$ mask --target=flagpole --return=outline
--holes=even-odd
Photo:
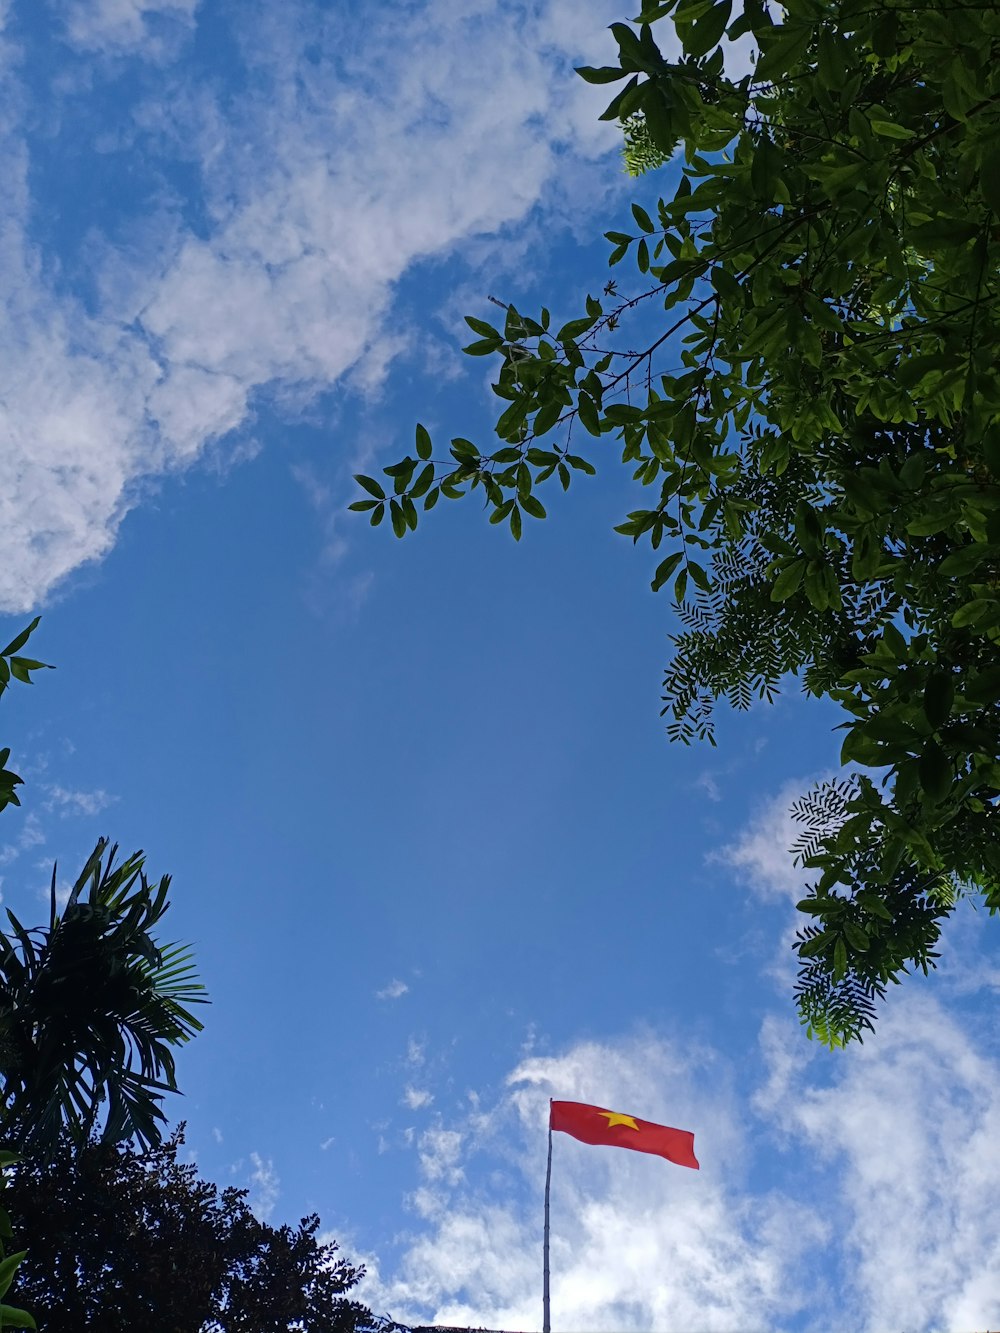
[[[551,1098],[548,1132],[548,1146],[544,1201],[543,1256],[543,1333],[551,1333],[550,1306],[549,1240],[550,1234],[550,1191],[552,1156]]]

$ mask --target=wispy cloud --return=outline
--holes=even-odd
[[[85,51],[119,55],[126,53],[161,59],[175,50],[177,37],[191,29],[199,0],[68,0],[62,4],[65,37],[73,45]]]
[[[270,1218],[280,1193],[280,1181],[271,1159],[264,1160],[257,1152],[251,1152],[250,1157],[252,1168],[249,1177],[250,1194],[248,1200],[249,1206],[259,1220],[266,1221]]]
[[[760,803],[748,822],[738,833],[732,842],[710,854],[710,860],[731,867],[739,872],[739,880],[756,896],[769,901],[796,900],[803,897],[810,874],[795,864],[791,849],[801,835],[802,827],[792,818],[791,807],[812,785],[808,780],[793,780],[784,784],[776,794]]]
[[[399,978],[395,978],[383,988],[375,992],[375,997],[380,1000],[396,1000],[409,992],[409,986]]]
[[[434,1099],[433,1095],[429,1090],[407,1085],[403,1095],[403,1103],[409,1108],[414,1110],[427,1108],[433,1103]]]
[[[13,840],[4,844],[0,850],[0,866],[5,866],[10,864],[24,853],[44,844],[46,839],[39,820],[35,814],[29,812],[24,815],[20,831]]]
[[[877,1036],[839,1061],[834,1081],[816,1086],[798,1033],[768,1023],[763,1034],[769,1067],[777,1073],[758,1098],[759,1109],[772,1116],[813,1165],[808,1169],[841,1244],[842,1258],[853,1278],[845,1296],[843,1326],[866,1328],[955,1329],[994,1326],[1000,1319],[1000,1236],[989,1222],[1000,1183],[1000,1144],[993,1129],[1000,1114],[1000,1069],[994,1045],[976,1040],[942,1006],[925,996],[912,993],[882,1021]]]
[[[524,10],[486,2],[457,7],[443,0],[369,16],[293,1],[280,7],[246,5],[240,12],[245,91],[220,98],[178,64],[166,73],[159,94],[123,112],[132,139],[117,149],[168,166],[171,153],[194,162],[203,194],[188,201],[205,221],[196,234],[179,223],[177,208],[151,197],[148,221],[132,223],[127,247],[89,238],[87,266],[97,298],[74,295],[71,283],[54,280],[61,262],[36,239],[27,145],[12,133],[0,146],[5,185],[0,263],[5,289],[0,335],[6,448],[0,461],[4,551],[0,569],[0,608],[19,611],[37,602],[73,569],[108,554],[123,516],[142,498],[144,480],[192,464],[210,444],[249,422],[256,394],[269,387],[302,402],[356,370],[366,384],[376,383],[400,345],[389,320],[395,284],[416,262],[450,252],[473,236],[494,236],[541,206],[557,217],[580,215],[600,189],[583,185],[585,163],[613,143],[613,130],[596,122],[604,94],[571,75],[573,60],[602,60],[610,50],[605,25],[618,11],[609,0],[582,9],[558,0]],[[157,21],[196,18],[194,1],[92,0],[63,10],[76,44],[139,49]],[[578,208],[566,209],[567,191],[583,191]]]
[[[92,816],[106,809],[118,799],[107,793],[104,789],[84,790],[71,790],[56,784],[46,787],[47,799],[44,806],[48,810],[58,810],[63,817],[77,815]]]

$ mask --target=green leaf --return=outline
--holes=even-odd
[[[879,896],[875,892],[864,891],[857,894],[857,900],[868,913],[888,922],[892,921],[892,913]]]
[[[432,485],[435,474],[435,469],[433,463],[428,463],[420,472],[416,479],[412,484],[409,491],[410,496],[415,499],[424,495]]]
[[[40,622],[41,616],[36,616],[31,623],[4,648],[0,656],[7,657],[14,653],[17,653],[25,644]]]
[[[881,13],[877,13],[872,25],[872,48],[876,55],[883,57],[888,57],[895,54],[897,49],[898,17],[897,13],[891,8],[886,8]]]
[[[20,1328],[32,1330],[37,1330],[37,1324],[31,1315],[26,1311],[4,1304],[0,1303],[0,1328]]]
[[[754,74],[755,81],[777,81],[804,57],[812,37],[812,24],[798,24],[787,20],[782,24],[764,30],[757,35],[764,48],[764,54],[758,62]],[[766,43],[762,40],[766,31]]]
[[[543,506],[534,495],[528,494],[522,494],[520,497],[520,507],[527,513],[537,519],[544,519],[546,516],[546,512]]]
[[[631,206],[631,210],[637,223],[644,232],[651,233],[655,231],[654,225],[646,210],[637,203],[633,202]]]
[[[46,664],[39,661],[18,656],[11,656],[9,663],[9,668],[12,675],[21,682],[28,684],[32,683],[28,672],[33,670],[50,669]]]
[[[429,460],[432,454],[432,443],[429,434],[424,426],[418,423],[416,427],[416,440],[415,444],[418,457],[422,460]],[[467,322],[471,322],[467,316]]]
[[[985,597],[978,597],[967,602],[953,614],[951,622],[955,628],[972,627],[1000,624],[1000,602],[993,598]]]
[[[923,709],[929,723],[936,731],[944,724],[950,715],[955,693],[954,677],[949,673],[938,671],[931,674],[925,687],[923,702]]]
[[[693,560],[689,560],[687,566],[690,576],[698,588],[705,592],[711,592],[712,586],[709,576],[702,566]]]
[[[479,334],[481,338],[492,339],[496,341],[498,345],[503,341],[502,336],[499,331],[485,321],[469,316],[464,316],[465,321],[473,331]],[[419,433],[423,428],[418,425],[418,449],[420,438]]]
[[[970,573],[986,560],[1000,558],[1000,545],[994,543],[974,542],[961,548],[945,558],[938,567],[939,572],[950,577],[961,577]]]
[[[577,455],[567,454],[564,459],[573,469],[581,471],[588,475],[596,475],[597,469],[587,460]]]
[[[871,126],[875,133],[881,136],[898,140],[906,140],[914,137],[914,131],[906,127],[893,122],[877,119],[870,119]]]
[[[801,584],[807,567],[807,560],[799,558],[793,561],[782,568],[774,582],[770,596],[773,602],[784,602],[793,596]]]
[[[600,420],[597,408],[591,398],[581,391],[578,401],[578,415],[581,423],[592,436],[599,437],[601,432]]]
[[[845,940],[841,937],[838,938],[834,949],[833,966],[833,973],[835,980],[840,980],[846,975],[847,967],[847,954]]]
[[[990,704],[1000,701],[1000,665],[984,670],[971,677],[962,689],[962,694],[971,702],[975,704]]]
[[[867,951],[870,945],[870,938],[867,932],[858,924],[848,918],[843,924],[844,934],[852,947],[862,952]]]
[[[372,478],[359,474],[355,474],[354,479],[361,487],[377,499],[385,500],[385,492],[379,482]]]
[[[936,741],[932,740],[926,744],[920,757],[918,770],[921,788],[932,801],[938,802],[946,796],[952,784],[953,772],[951,761]]]
[[[695,22],[690,29],[681,29],[681,37],[685,52],[690,57],[701,57],[718,45],[729,22],[732,9],[732,0],[720,0],[706,14]]]
[[[618,67],[575,67],[575,72],[589,84],[606,84],[618,81],[627,77],[629,72]]]
[[[656,592],[666,584],[683,558],[683,552],[674,552],[663,560],[658,566],[651,584],[652,591]]]
[[[834,936],[831,932],[825,931],[818,935],[804,941],[797,946],[800,957],[805,958],[813,958],[825,952]]]
[[[390,501],[390,510],[391,522],[394,534],[398,538],[402,538],[405,534],[408,527],[407,520],[401,505],[395,498]]]
[[[0,1296],[4,1295],[11,1286],[17,1267],[26,1255],[28,1251],[24,1250],[13,1254],[0,1261]]]
[[[743,297],[743,290],[736,278],[723,267],[716,265],[711,270],[710,279],[714,288],[727,303],[742,305]]]
[[[522,533],[522,523],[520,511],[516,503],[510,513],[510,529],[515,541],[519,541]]]

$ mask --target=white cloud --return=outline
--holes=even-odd
[[[270,1218],[280,1193],[280,1181],[271,1159],[265,1160],[256,1152],[251,1152],[250,1157],[253,1169],[249,1177],[250,1194],[248,1200],[248,1205],[259,1220],[265,1222]]]
[[[103,789],[97,789],[90,791],[67,789],[57,784],[47,787],[47,800],[44,807],[48,810],[58,809],[63,817],[73,815],[92,816],[109,807],[117,798],[110,795]]]
[[[418,1140],[423,1183],[409,1202],[425,1227],[414,1233],[396,1275],[373,1281],[363,1297],[400,1318],[447,1324],[530,1329],[539,1325],[541,1186],[544,1175],[545,1123],[549,1095],[592,1101],[695,1130],[704,1168],[696,1174],[647,1157],[588,1148],[560,1134],[554,1149],[552,1271],[553,1318],[557,1326],[598,1331],[682,1327],[710,1330],[761,1326],[789,1305],[787,1272],[804,1246],[822,1239],[824,1227],[800,1208],[765,1197],[741,1201],[735,1187],[743,1178],[747,1149],[719,1061],[703,1050],[685,1059],[669,1044],[648,1036],[615,1043],[582,1043],[560,1057],[527,1059],[509,1076],[507,1094],[492,1111],[469,1115],[461,1128],[438,1127]],[[489,1188],[480,1191],[466,1183],[478,1154],[490,1156]]]
[[[407,1107],[414,1110],[426,1108],[432,1104],[434,1099],[433,1095],[429,1090],[416,1088],[411,1085],[407,1085],[404,1091],[403,1102]]]
[[[796,1328],[813,1330],[910,1328],[911,1333],[993,1327],[1000,1321],[1000,1245],[993,1219],[1000,1182],[1000,1151],[993,1128],[1000,1113],[1000,1066],[994,1052],[980,1050],[937,1003],[909,994],[868,1045],[835,1055],[814,1048],[791,1023],[769,1018],[761,1031],[762,1080],[755,1095],[733,1091],[731,1065],[712,1051],[683,1049],[650,1034],[617,1041],[579,1043],[559,1056],[526,1059],[507,1079],[507,1091],[490,1110],[429,1131],[417,1139],[421,1184],[408,1201],[415,1220],[394,1273],[374,1260],[360,1297],[398,1319],[463,1326],[531,1329],[540,1326],[540,1235],[547,1099],[552,1095],[602,1104],[694,1130],[702,1171],[693,1173],[638,1154],[591,1148],[555,1135],[552,1195],[552,1301],[555,1326],[599,1330]],[[749,1187],[780,1160],[788,1184],[782,1189]]]
[[[409,986],[404,982],[398,978],[394,978],[383,988],[375,992],[375,997],[380,1000],[398,999],[409,992]]]
[[[29,162],[16,138],[2,146],[5,193],[0,243],[4,309],[0,310],[0,426],[7,442],[0,464],[0,609],[22,610],[37,603],[71,571],[108,553],[124,515],[141,499],[144,480],[192,464],[212,442],[248,422],[255,393],[278,385],[302,402],[355,370],[361,387],[377,382],[399,341],[387,324],[395,282],[420,259],[445,254],[475,235],[494,236],[543,201],[551,217],[582,217],[609,178],[587,175],[585,163],[613,142],[614,130],[596,123],[605,90],[590,88],[570,72],[573,59],[602,59],[611,42],[603,28],[618,8],[606,0],[583,11],[560,0],[525,9],[484,2],[460,7],[436,0],[418,8],[351,19],[313,3],[246,9],[241,34],[250,90],[217,105],[209,88],[190,86],[180,65],[158,103],[130,109],[144,149],[194,155],[203,183],[207,226],[196,236],[157,213],[128,239],[126,262],[120,246],[90,246],[97,305],[84,306],[58,280],[60,257],[38,249],[30,230]],[[192,17],[194,0],[167,5],[134,0],[92,0],[65,13],[78,43],[136,45],[154,16]]]
[[[764,1027],[774,1077],[761,1094],[760,1108],[775,1116],[792,1139],[829,1168],[818,1193],[839,1236],[853,1280],[841,1325],[879,1331],[892,1327],[943,1330],[993,1326],[1000,1322],[1000,1236],[993,1221],[1000,1184],[1000,1146],[994,1129],[1000,1115],[1000,1068],[994,1044],[980,1026],[971,1035],[934,1000],[913,992],[882,1018],[876,1038],[836,1059],[836,1078],[828,1087],[810,1084],[798,1034]]]
[[[157,58],[173,48],[162,25],[179,26],[184,29],[192,27],[199,0],[71,0],[63,5],[66,37],[74,45],[84,50],[112,54],[131,52]]]
[[[447,1186],[457,1186],[464,1178],[461,1160],[464,1137],[462,1131],[449,1129],[438,1126],[423,1132],[420,1136],[418,1146],[420,1167],[425,1180],[433,1184],[440,1183]]]
[[[803,829],[792,818],[791,805],[813,785],[806,781],[793,780],[785,783],[778,793],[760,804],[752,817],[733,842],[710,854],[711,861],[723,864],[742,872],[742,881],[758,897],[769,901],[797,900],[803,897],[809,875],[795,864],[791,851]]]
[[[15,860],[25,852],[44,844],[46,839],[37,816],[31,812],[24,815],[20,831],[14,840],[4,844],[0,850],[0,865],[8,865]]]

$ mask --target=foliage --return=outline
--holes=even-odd
[[[161,947],[151,935],[168,907],[169,876],[153,888],[145,877],[141,852],[116,867],[116,849],[101,838],[60,912],[53,867],[48,927],[26,929],[8,908],[11,934],[0,934],[0,1132],[21,1152],[0,1151],[0,1189],[6,1193],[11,1167],[18,1162],[22,1172],[39,1169],[36,1160],[29,1166],[20,1153],[42,1159],[61,1140],[87,1141],[94,1133],[103,1107],[103,1141],[137,1138],[144,1146],[159,1143],[162,1093],[177,1090],[172,1048],[186,1041],[202,1026],[187,1006],[205,1001],[204,988],[197,982],[187,948],[173,944]],[[39,623],[38,617],[0,653],[0,694],[13,678],[30,684],[30,672],[45,664],[17,655]],[[4,1258],[4,1244],[12,1238],[8,1212],[0,1206],[0,1302],[6,1293],[26,1251]],[[19,801],[14,789],[22,779],[5,768],[10,749],[0,752],[0,810]],[[0,1303],[0,1327],[35,1328],[33,1317],[22,1310]]]
[[[37,617],[0,652],[0,697],[6,691],[12,679],[28,684],[32,683],[30,673],[35,670],[50,669],[47,664],[20,655],[20,651],[40,622],[41,617]],[[20,776],[6,767],[10,754],[10,747],[0,748],[0,812],[9,804],[20,805],[15,788],[23,782]]]
[[[27,1311],[4,1302],[25,1254],[24,1250],[6,1256],[6,1246],[12,1236],[8,1211],[0,1204],[0,1328],[36,1328],[35,1321]],[[39,623],[40,618],[36,617],[26,628],[14,638],[0,654],[0,696],[7,689],[12,678],[31,684],[31,670],[46,668],[46,664],[21,656],[20,652]],[[22,783],[20,776],[6,767],[11,748],[5,747],[0,752],[0,812],[9,805],[21,804],[14,788]],[[18,1154],[5,1149],[0,1149],[0,1197],[4,1197],[7,1169],[19,1160]]]
[[[137,1138],[144,1146],[158,1142],[162,1093],[176,1090],[173,1047],[185,1042],[203,1026],[187,1006],[204,1002],[204,987],[196,981],[189,951],[181,945],[159,945],[151,934],[168,908],[169,875],[153,887],[146,878],[142,852],[115,865],[116,849],[101,838],[77,880],[61,913],[57,908],[55,868],[52,875],[49,925],[27,930],[8,909],[13,934],[0,936],[0,1115],[5,1133],[24,1149],[46,1150],[65,1126],[79,1141],[90,1137],[106,1102],[103,1131],[106,1140]]]
[[[93,1328],[112,1333],[275,1333],[298,1329],[308,1333],[360,1333],[381,1327],[364,1306],[344,1296],[364,1274],[337,1254],[337,1245],[318,1240],[319,1217],[304,1217],[297,1227],[274,1227],[257,1220],[246,1203],[247,1190],[219,1187],[198,1177],[195,1166],[178,1160],[184,1142],[183,1127],[143,1155],[132,1147],[91,1141],[80,1147],[64,1134],[49,1159],[22,1161],[8,1190],[15,1235],[30,1235],[31,1245],[20,1271],[21,1290],[47,1333],[74,1333]]]
[[[564,490],[614,447],[645,493],[617,531],[658,551],[652,589],[670,587],[680,624],[664,679],[664,710],[671,739],[712,738],[712,704],[721,699],[743,709],[794,673],[807,693],[842,706],[844,780],[807,798],[802,863],[818,880],[800,905],[812,920],[798,935],[800,1015],[812,1033],[837,1046],[871,1029],[875,1003],[907,969],[933,967],[941,921],[967,893],[1000,910],[1000,355],[1000,5],[872,4],[870,0],[786,0],[778,12],[759,0],[646,0],[636,26],[613,24],[618,64],[578,72],[592,84],[621,84],[604,116],[623,123],[629,171],[652,169],[681,153],[662,173],[670,187],[651,213],[636,203],[629,231],[608,231],[613,266],[630,257],[639,275],[637,290],[586,297],[585,312],[556,329],[546,308],[533,318],[508,305],[502,328],[471,317],[471,356],[498,356],[499,447],[488,451],[461,437],[440,460],[421,426],[414,453],[384,469],[388,482],[359,476],[373,525],[388,513],[397,537],[417,527],[418,508],[478,490],[496,522],[520,538],[523,516],[546,517],[539,490],[556,477]],[[749,41],[757,54],[747,73],[727,73],[725,37]],[[633,351],[660,305],[668,314]],[[661,29],[681,56],[663,55]]]

